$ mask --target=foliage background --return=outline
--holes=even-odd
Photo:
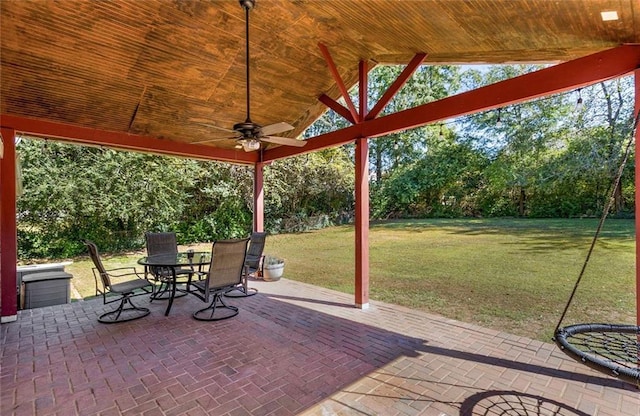
[[[370,141],[371,215],[373,219],[449,217],[599,217],[623,151],[632,131],[633,83],[630,77],[597,84],[580,90],[396,133]],[[214,162],[208,162],[71,145],[50,140],[25,138],[18,144],[23,192],[18,201],[18,246],[20,259],[69,257],[85,252],[82,240],[91,239],[105,252],[142,248],[145,230],[175,230],[181,244],[245,236],[252,230],[252,168]],[[354,202],[354,165],[352,145],[348,145],[274,162],[265,168],[265,221],[270,233],[297,232],[351,221]],[[476,69],[451,66],[422,66],[384,109],[381,116],[535,70],[541,67],[518,65]],[[632,216],[634,207],[633,157],[625,170],[620,188],[615,191],[614,216]],[[398,67],[380,66],[371,71],[368,102],[373,106],[402,69]],[[347,122],[330,110],[307,130],[308,138],[347,126]],[[576,108],[577,97],[582,97],[584,108]]]

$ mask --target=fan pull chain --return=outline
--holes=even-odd
[[[615,199],[615,193],[620,183],[621,178],[633,146],[636,131],[640,117],[640,112],[637,112],[629,140],[626,146],[624,155],[622,159],[615,177],[609,197],[605,206],[597,228],[586,257],[576,282],[566,305],[555,329],[553,334],[557,333],[563,321],[572,302],[578,287],[584,275],[585,271],[606,218]]]

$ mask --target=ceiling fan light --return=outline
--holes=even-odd
[[[258,140],[254,139],[244,139],[240,141],[244,150],[247,152],[252,151],[258,150],[260,147],[260,143]]]

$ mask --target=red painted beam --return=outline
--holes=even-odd
[[[2,127],[0,131],[2,135],[4,146],[4,153],[0,161],[0,287],[1,293],[0,322],[9,322],[14,320],[17,315],[17,253],[16,194],[16,167],[15,132],[11,129]]]
[[[265,152],[265,160],[273,160],[349,143],[360,137],[376,137],[448,119],[492,109],[570,90],[625,75],[640,67],[640,45],[625,45],[621,46],[490,85],[386,116],[371,120],[334,132],[308,139],[307,146],[300,148],[287,148],[283,146]]]
[[[447,119],[488,110],[566,91],[625,75],[640,67],[640,45],[626,45],[598,53],[493,84],[487,86],[383,117],[372,120],[366,123],[363,134],[369,137],[375,137],[404,130]]]
[[[191,158],[197,159],[221,161],[244,164],[252,164],[258,161],[258,152],[246,152],[239,150],[220,149],[208,146],[190,144],[119,132],[102,130],[61,123],[10,115],[3,113],[0,117],[0,125],[23,133],[81,144],[96,145],[120,149]]]
[[[356,141],[355,158],[355,259],[355,301],[356,307],[363,309],[368,308],[369,300],[370,273],[369,254],[369,183],[368,138],[361,138]]]
[[[640,327],[640,245],[638,241],[640,238],[640,186],[640,164],[636,158],[635,169],[635,195],[636,199],[635,210],[635,215],[636,263],[636,325]],[[640,70],[634,71],[635,93],[634,120],[637,119],[640,108]],[[638,143],[640,139],[640,129],[636,125],[635,136],[635,147],[637,153]],[[640,334],[638,334],[638,340],[640,343]]]
[[[368,114],[368,65],[366,61],[362,60],[359,64],[359,117],[358,122],[360,123],[364,121]]]
[[[356,141],[355,158],[355,285],[355,306],[362,309],[368,308],[369,303],[370,281],[369,240],[369,227],[370,219],[369,208],[370,204],[369,195],[369,146],[367,138],[362,138]],[[359,101],[360,117],[359,122],[363,122],[366,114],[368,95],[368,73],[366,61],[361,61],[359,65]]]
[[[411,76],[422,63],[428,54],[425,53],[420,53],[415,55],[408,65],[404,69],[394,82],[386,91],[369,113],[366,118],[368,120],[376,118],[379,114],[395,95],[406,83]]]
[[[265,163],[259,162],[254,165],[253,202],[253,232],[264,232],[264,169]]]
[[[317,99],[328,107],[333,110],[338,114],[345,118],[345,119],[353,124],[356,124],[356,121],[350,111],[345,107],[325,94],[323,94]]]
[[[343,81],[331,56],[326,46],[320,43],[318,45],[320,50],[323,55],[331,73],[341,93],[354,120],[358,120],[358,115],[354,105],[350,97],[347,89]]]

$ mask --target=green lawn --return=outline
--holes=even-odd
[[[370,298],[401,305],[545,341],[549,340],[581,268],[597,224],[596,219],[549,220],[493,219],[462,219],[458,220],[419,220],[395,221],[372,224],[370,231]],[[635,285],[634,224],[632,220],[607,220],[605,226],[565,323],[586,322],[635,323]],[[268,236],[265,252],[286,258],[285,277],[349,293],[354,292],[354,226],[341,226],[305,233]],[[74,274],[73,284],[84,297],[92,295],[94,286],[88,258],[79,258],[67,269]],[[130,253],[126,256],[109,257],[106,261],[107,267],[135,265],[135,260],[143,253]],[[193,247],[211,248],[204,244]]]

